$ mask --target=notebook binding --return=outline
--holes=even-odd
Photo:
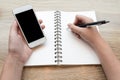
[[[55,51],[55,62],[59,65],[62,61],[62,43],[61,45],[62,41],[61,39],[62,39],[61,35],[62,37],[61,32],[61,12],[59,11],[55,11],[54,14],[54,30],[55,28],[54,33],[54,37],[55,43],[54,41]]]

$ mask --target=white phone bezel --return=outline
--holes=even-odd
[[[19,13],[24,12],[24,11],[30,10],[30,9],[33,9],[32,6],[28,5],[20,7],[13,10],[13,14],[14,14],[15,18],[20,28],[20,29],[28,45],[31,48],[35,47],[41,44],[43,44],[46,40],[44,33],[43,33],[44,37],[29,43],[28,42],[21,28],[20,24],[19,23],[15,15]],[[40,26],[41,31],[43,32]],[[34,10],[33,10],[34,11]],[[38,22],[39,23],[39,22]],[[39,25],[40,25],[40,24]]]

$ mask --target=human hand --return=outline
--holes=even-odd
[[[18,61],[24,65],[29,58],[32,53],[32,49],[29,48],[25,40],[24,39],[22,34],[16,21],[14,21],[12,25],[10,30],[9,41],[9,49],[8,47],[9,51],[8,57],[10,55],[12,58]],[[46,27],[43,25],[41,25],[42,29],[43,29]],[[40,25],[42,22],[42,20],[39,20]]]
[[[95,27],[81,28],[75,25],[82,24],[93,22],[93,20],[85,16],[76,15],[76,16],[75,20],[73,24],[69,23],[68,25],[69,27],[72,31],[74,33],[77,35],[78,35],[79,38],[81,38],[87,42],[91,45],[92,45],[96,44],[100,39],[101,41],[101,37],[97,29],[95,28],[97,27]]]

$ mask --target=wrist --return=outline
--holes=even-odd
[[[93,43],[92,46],[95,51],[99,54],[100,53],[101,55],[101,51],[105,51],[103,50],[108,47],[108,45],[105,40],[101,37],[102,38],[100,38]]]
[[[11,53],[8,54],[8,55],[5,63],[8,64],[12,65],[17,66],[20,68],[23,68],[24,66],[24,64],[20,61],[19,61],[17,57],[16,57]]]
[[[101,46],[99,45],[104,44],[105,41],[101,38],[103,37],[99,37],[95,39],[91,44],[92,47],[95,48],[98,46]]]
[[[22,75],[23,68],[23,64],[19,61],[17,61],[19,60],[14,57],[9,53],[4,64],[2,72],[1,77],[0,79],[3,80],[20,80]]]

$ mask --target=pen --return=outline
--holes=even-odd
[[[87,27],[91,27],[93,25],[100,25],[105,24],[111,22],[109,21],[103,20],[101,21],[100,21],[89,23],[77,25],[77,26],[85,28]]]

